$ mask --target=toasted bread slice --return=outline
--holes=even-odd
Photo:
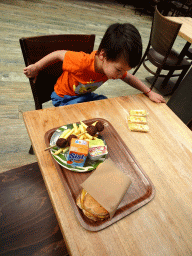
[[[109,215],[108,211],[99,204],[91,195],[87,193],[85,196],[84,200],[83,209],[87,211],[95,216],[96,216],[103,219],[104,218],[109,216]]]
[[[94,221],[96,221],[100,220],[100,219],[87,211],[83,209],[84,210],[82,210],[85,216]]]
[[[77,197],[76,202],[77,206],[82,210],[85,216],[94,221],[102,220],[108,217],[109,217],[109,215],[108,211],[101,206],[92,196],[88,194],[86,190],[83,189],[81,192],[81,194]]]
[[[87,194],[87,191],[83,189],[82,190],[80,196],[80,200],[82,210],[83,208],[85,195]]]
[[[81,198],[80,200],[81,195],[79,195],[76,200],[76,203],[79,208],[82,209],[81,204]]]

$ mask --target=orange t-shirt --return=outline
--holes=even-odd
[[[58,79],[55,85],[54,89],[57,95],[61,97],[68,95],[73,96],[91,92],[95,90],[108,80],[107,76],[105,74],[97,73],[96,74],[94,65],[95,61],[95,57],[96,51],[93,51],[90,55],[83,52],[78,52],[68,51],[65,55],[62,68],[63,68],[63,73]]]

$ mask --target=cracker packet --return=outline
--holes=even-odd
[[[128,119],[129,122],[141,124],[147,124],[147,121],[146,117],[131,116],[129,116]]]
[[[147,118],[148,112],[145,110],[131,110],[129,111],[130,115],[128,118],[128,126],[131,131],[138,132],[149,132],[149,127],[147,123]]]
[[[149,132],[149,126],[146,124],[139,124],[128,122],[128,126],[131,131],[140,132]]]
[[[129,114],[130,112],[130,116],[135,116],[146,117],[148,114],[149,113],[145,110],[130,110]]]

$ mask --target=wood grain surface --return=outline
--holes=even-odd
[[[182,25],[178,34],[181,37],[190,43],[192,43],[192,18],[190,17],[166,17],[169,19],[178,23],[181,23]]]
[[[111,220],[107,219],[102,221],[95,222],[86,217],[79,208],[76,203],[76,200],[82,189],[81,184],[94,172],[79,173],[68,170],[60,165],[53,159],[54,163],[63,183],[63,185],[68,195],[70,202],[77,217],[83,227],[88,230],[93,231],[98,231],[103,229],[109,226],[118,221],[129,214],[143,206],[152,200],[155,194],[155,189],[152,183],[141,168],[129,149],[125,144],[114,128],[107,120],[99,118],[94,118],[96,119],[82,120],[86,125],[90,125],[96,121],[100,121],[104,125],[105,129],[100,133],[105,141],[107,145],[108,153],[107,158],[111,158],[111,159],[122,172],[129,176],[132,182],[131,186],[125,195],[123,199],[117,209],[115,214]],[[51,137],[57,128],[48,131],[45,135],[45,140],[47,147],[50,146],[50,141]]]
[[[71,255],[95,255],[166,255],[192,255],[192,203],[192,177],[191,173],[192,153],[192,134],[189,128],[164,104],[157,104],[152,102],[144,94],[139,95],[120,97],[62,107],[26,112],[23,114],[24,120],[36,154],[40,168],[62,232],[65,241]],[[83,229],[76,217],[53,161],[50,153],[43,150],[47,147],[45,143],[44,136],[47,131],[53,128],[82,120],[87,120],[92,118],[103,118],[110,122],[124,142],[129,148],[144,171],[148,175],[155,187],[156,191],[156,197],[148,204],[105,229],[98,232],[91,232]],[[149,113],[147,119],[150,131],[149,133],[130,132],[127,125],[127,120],[128,114],[130,109],[146,109]]]
[[[39,167],[37,162],[1,173],[0,176],[0,251],[0,255],[5,256],[35,255],[38,256],[67,256],[68,254],[66,246],[62,238],[62,235],[46,190]]]

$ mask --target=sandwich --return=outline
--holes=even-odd
[[[83,188],[80,194],[77,198],[76,201],[77,205],[82,211],[85,216],[94,221],[100,221],[109,218],[109,212],[104,208],[84,189]]]

